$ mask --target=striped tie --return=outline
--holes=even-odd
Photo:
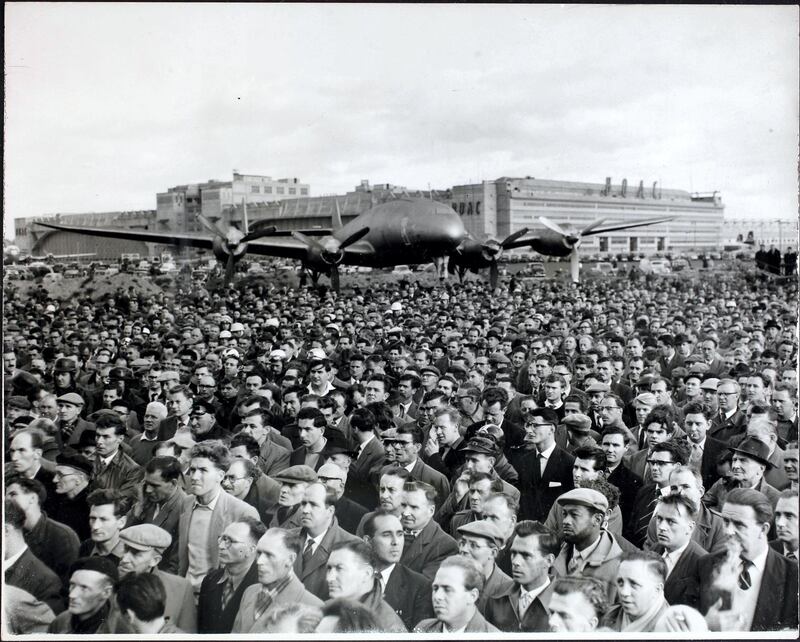
[[[634,545],[638,542],[644,543],[651,518],[659,497],[661,494],[660,488],[656,488],[656,493],[650,500],[648,504],[647,509],[640,517],[637,523],[634,540]]]

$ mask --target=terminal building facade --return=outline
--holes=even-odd
[[[730,237],[720,193],[699,194],[642,182],[629,185],[626,179],[615,183],[609,178],[600,183],[549,180],[530,177],[507,177],[433,190],[413,190],[389,183],[371,185],[366,179],[345,194],[312,196],[310,185],[295,178],[273,179],[267,176],[234,172],[230,181],[215,180],[171,187],[156,194],[156,210],[48,216],[16,220],[16,242],[21,250],[37,254],[58,254],[96,251],[98,259],[111,259],[123,252],[139,252],[142,256],[159,254],[166,247],[123,241],[117,243],[33,226],[34,221],[45,220],[72,225],[197,234],[206,233],[195,215],[199,212],[224,227],[231,223],[241,227],[245,211],[250,225],[260,220],[286,230],[329,228],[338,206],[344,223],[378,203],[408,196],[430,198],[450,205],[461,216],[468,231],[477,238],[503,238],[524,227],[535,233],[544,229],[538,217],[546,217],[565,228],[578,230],[598,219],[604,219],[604,224],[627,223],[655,217],[671,217],[670,222],[589,237],[582,244],[582,253],[614,254],[623,253],[649,254],[717,249]],[[758,238],[758,222],[750,222]],[[787,225],[786,238],[791,236]]]

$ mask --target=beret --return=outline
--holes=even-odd
[[[487,520],[479,520],[462,525],[456,529],[459,534],[476,536],[488,539],[500,549],[504,544],[505,540],[498,528],[495,524]]]
[[[60,396],[57,398],[57,402],[70,404],[77,406],[84,406],[84,400],[79,394],[72,392]]]
[[[207,414],[215,415],[216,410],[214,404],[208,401],[198,398],[193,399],[192,415]]]
[[[75,452],[64,452],[56,455],[56,464],[62,466],[69,467],[82,472],[89,476],[91,476],[93,472],[93,463],[87,458],[82,455]]]
[[[170,546],[173,537],[165,530],[155,525],[147,523],[128,527],[119,532],[120,539],[128,546],[141,550],[145,550],[149,548],[154,548],[160,553]]]
[[[110,558],[101,556],[82,557],[75,561],[70,568],[70,577],[75,571],[88,570],[107,575],[115,584],[119,578],[117,566]]]
[[[281,483],[297,484],[303,482],[309,483],[317,481],[317,475],[313,469],[305,465],[295,465],[287,468],[274,475],[273,479]]]
[[[605,496],[601,493],[595,490],[586,488],[576,488],[559,496],[556,501],[559,505],[574,504],[582,505],[605,513],[608,509],[608,502]]]

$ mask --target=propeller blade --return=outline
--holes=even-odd
[[[339,249],[342,250],[356,242],[362,238],[369,233],[370,229],[369,227],[364,227],[352,234],[339,244]]]
[[[196,213],[196,217],[207,230],[212,234],[221,238],[225,239],[225,234],[218,225],[216,225],[210,221],[210,220],[200,213]]]
[[[225,278],[224,282],[227,286],[232,280],[234,275],[235,265],[236,262],[233,254],[229,254],[227,260],[225,272]]]
[[[600,226],[604,223],[606,219],[604,218],[602,219],[598,219],[588,225],[579,232],[579,236],[583,236],[589,234],[596,228]]]
[[[490,266],[490,286],[493,291],[497,287],[499,276],[499,271],[498,266],[496,261],[493,261]]]
[[[274,226],[267,226],[269,227],[260,228],[246,235],[241,239],[240,243],[245,243],[274,234],[278,229]]]
[[[322,253],[326,251],[325,247],[320,244],[317,240],[307,236],[299,231],[292,231],[291,233],[293,237],[307,245],[310,248],[316,249]]]
[[[501,246],[504,249],[508,248],[512,244],[517,240],[529,232],[528,228],[523,228],[512,234],[507,237],[502,241]]]
[[[243,227],[243,232],[246,236],[249,232],[247,212],[247,205],[246,198],[242,198],[243,212],[243,219],[242,223]]]
[[[570,267],[572,282],[575,283],[579,283],[579,272],[580,268],[579,257],[577,247],[574,247],[570,255]]]
[[[570,237],[569,233],[567,232],[556,223],[545,217],[539,217],[539,221],[547,228],[565,237]]]
[[[335,213],[333,217],[333,227],[334,231],[340,229],[342,226],[342,221],[340,208],[338,198],[334,198],[335,208]]]
[[[331,281],[331,286],[334,292],[339,293],[340,289],[339,269],[337,264],[333,264],[331,267],[330,279]]]

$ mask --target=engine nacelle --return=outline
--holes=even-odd
[[[237,245],[232,247],[221,238],[215,237],[212,242],[212,250],[216,258],[222,263],[226,263],[230,254],[233,254],[234,259],[237,261],[241,259],[247,252],[247,243],[240,243]]]

